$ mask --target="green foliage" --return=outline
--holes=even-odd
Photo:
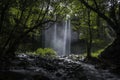
[[[56,53],[53,49],[49,48],[43,48],[45,49],[41,48],[38,48],[35,52],[36,54],[44,57],[49,56],[47,57],[52,56],[50,57],[56,56]]]
[[[23,44],[23,46],[25,42],[32,43],[32,42],[37,35],[38,37],[41,33],[42,35],[42,29],[46,29],[47,28],[46,26],[50,21],[54,21],[55,15],[56,15],[57,22],[58,21],[63,21],[61,20],[66,19],[66,15],[69,15],[71,19],[72,29],[78,33],[79,35],[79,39],[84,39],[86,40],[88,36],[87,32],[88,28],[88,8],[87,8],[78,0],[15,0],[7,1],[9,0],[4,0],[0,2],[0,25],[1,23],[0,32],[1,32],[0,37],[0,48],[1,46],[3,51],[4,51],[8,49],[9,50],[16,48],[17,48],[16,46],[20,47],[20,44]],[[104,26],[106,26],[106,24],[104,20],[100,19],[97,18],[99,18],[97,14],[93,11],[91,11],[90,18],[90,24],[92,32],[93,38],[93,44],[97,45],[102,43],[103,42],[99,39],[95,39],[97,38],[104,34]],[[96,0],[98,4],[99,10],[97,11],[100,11],[109,17],[109,15],[111,15],[110,18],[114,20],[120,19],[118,18],[115,19],[111,16],[113,15],[108,13],[110,12],[111,13],[112,9],[108,8],[111,6],[107,6],[109,0],[106,1],[102,0],[98,1]],[[56,52],[53,50],[49,48],[43,48],[45,49],[40,48],[36,50],[36,54],[38,54],[42,56],[56,55]],[[95,8],[97,8],[98,7],[94,4],[93,0],[89,0],[88,3]],[[117,13],[119,11],[117,7],[118,6],[118,2],[116,5],[116,8],[115,15],[118,16]],[[24,42],[23,38],[25,38],[26,41]],[[119,23],[119,22],[114,21],[114,22]],[[110,33],[112,33],[111,30]],[[104,37],[106,36],[101,36]],[[15,48],[14,46],[15,44]]]
[[[93,43],[100,44],[104,43],[104,41],[100,39],[95,39],[91,42]]]
[[[98,57],[98,55],[105,49],[100,49],[92,53],[92,57]]]
[[[100,52],[104,51],[104,48],[98,50],[97,49],[93,52],[91,54],[92,58],[93,57],[99,58],[97,57],[102,53]],[[81,55],[85,57],[87,56],[87,53],[85,53],[83,54]]]
[[[12,0],[10,1],[6,0],[2,0],[4,1],[0,1],[0,34],[0,48],[2,48],[1,51],[2,49],[1,53],[6,53],[7,51],[8,50],[13,51],[10,49],[14,49],[14,51],[12,53],[18,48],[19,50],[19,46],[22,44],[23,45],[28,45],[32,43],[32,42],[30,41],[35,40],[36,35],[38,37],[41,33],[42,35],[42,30],[47,28],[49,27],[45,24],[51,23],[55,21],[55,14],[57,18],[57,21],[60,21],[67,17],[65,16],[70,13],[71,13],[71,9],[69,4],[73,1],[71,0],[37,0]],[[52,53],[51,50],[48,49],[46,53]],[[22,39],[24,38],[25,40]]]

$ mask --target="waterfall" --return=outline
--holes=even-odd
[[[49,24],[48,26],[50,26],[50,28],[46,30],[45,31],[45,47],[47,48],[51,48],[55,50],[59,56],[65,56],[70,54],[71,42],[71,29],[70,20],[68,20],[61,22],[57,23],[57,22],[52,25]]]
[[[53,33],[54,31],[53,40],[52,44],[53,42],[52,46],[53,44],[53,49],[56,50],[56,46],[55,43],[57,43],[57,24],[55,22],[54,27]]]
[[[70,26],[71,23],[69,19],[68,22],[68,33],[67,31],[68,37],[68,55],[72,52],[70,51],[71,49],[71,24]]]
[[[63,55],[67,54],[67,43],[66,45],[67,41],[67,27],[68,29],[67,21],[65,21],[64,31],[64,35],[62,36],[64,36],[63,43],[64,47],[63,45]]]

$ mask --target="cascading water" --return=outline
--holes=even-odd
[[[63,48],[64,46],[63,50],[63,54],[64,54],[68,53],[66,52],[67,50],[66,51],[67,47],[66,48],[67,44],[66,46],[67,38],[67,21],[65,21],[64,34],[63,45],[64,45]]]
[[[51,27],[47,30],[45,30],[45,47],[54,49],[57,53],[59,56],[65,56],[70,54],[70,50],[71,46],[70,48],[71,44],[71,29],[70,20],[68,20],[58,23],[54,23],[54,25],[50,26]]]
[[[68,22],[68,33],[67,31],[68,37],[67,35],[68,39],[68,52],[66,53],[72,53],[70,52],[71,48],[71,24],[70,26],[71,23],[69,19]]]
[[[53,44],[53,49],[57,50],[56,49],[56,45],[53,43],[57,43],[57,24],[55,22],[54,27],[54,31],[53,29],[54,33],[53,37],[53,41],[52,44],[53,42],[52,46]]]

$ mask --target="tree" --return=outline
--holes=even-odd
[[[102,0],[99,1],[95,0],[91,0],[88,2],[85,0],[78,0],[88,8],[95,12],[96,14],[97,12],[97,15],[104,19],[108,24],[108,26],[112,28],[116,34],[115,39],[111,45],[110,45],[101,53],[100,58],[113,63],[114,64],[120,64],[119,57],[120,59],[119,49],[120,51],[120,44],[119,46],[120,42],[120,19],[119,21],[120,13],[120,4],[119,0],[104,0],[106,1]]]
[[[64,17],[69,11],[66,6],[67,6],[69,1],[59,0],[53,0],[55,1],[49,0],[16,0],[7,1],[9,0],[3,0],[5,1],[0,1],[0,33],[0,38],[1,42],[0,43],[0,47],[1,57],[11,57],[11,58],[16,54],[14,54],[19,45],[26,36],[29,36],[29,38],[31,34],[34,34],[34,32],[38,31],[42,32],[42,30],[48,28],[47,26],[46,28],[46,24],[51,22],[55,22],[54,15],[58,15],[58,18],[56,19],[60,19],[60,16]]]
[[[90,18],[92,18],[90,16],[91,12],[88,8],[87,14],[88,12],[88,24],[87,37],[87,57],[88,59],[91,58],[91,54],[92,42],[92,35],[91,22]]]

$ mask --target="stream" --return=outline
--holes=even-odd
[[[99,69],[97,69],[94,65],[85,63],[80,60],[74,60],[68,57],[50,58],[43,58],[38,56],[34,56],[23,54],[21,54],[17,56],[19,58],[16,58],[13,62],[12,60],[12,65],[10,65],[10,69],[8,70],[0,70],[0,80],[120,80],[120,77],[109,72],[109,70]]]

